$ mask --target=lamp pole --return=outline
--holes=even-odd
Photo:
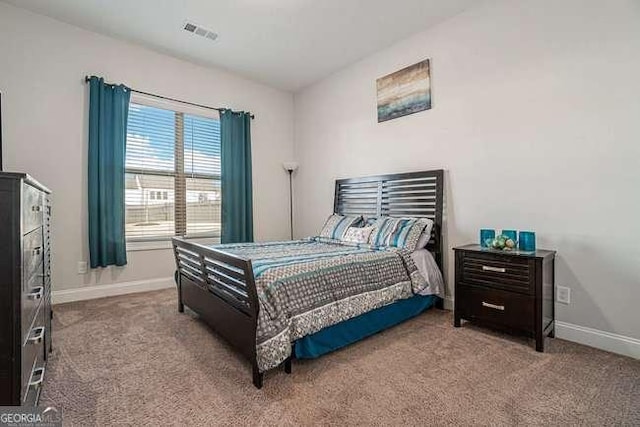
[[[294,171],[298,169],[298,164],[295,162],[284,162],[282,165],[284,169],[288,172],[289,176],[289,188],[290,210],[290,237],[293,241],[293,202],[292,179],[292,175]]]
[[[293,209],[292,188],[292,177],[293,169],[289,169],[288,171],[289,177],[289,187],[290,208],[290,237],[292,241],[293,239]]]

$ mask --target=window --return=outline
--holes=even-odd
[[[130,102],[127,135],[125,178],[125,229],[127,242],[158,240],[169,240],[172,236],[203,237],[215,238],[219,242],[221,217],[220,204],[221,200],[220,173],[220,126],[217,112],[170,103],[146,97],[134,96]]]

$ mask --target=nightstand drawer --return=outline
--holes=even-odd
[[[455,303],[461,317],[468,320],[478,320],[495,325],[528,331],[532,331],[534,326],[534,297],[495,289],[464,286],[459,286],[455,299]]]
[[[470,285],[492,287],[500,289],[511,290],[529,294],[533,294],[535,284],[534,279],[535,275],[531,274],[535,268],[534,263],[525,258],[520,258],[516,256],[503,255],[494,253],[465,253],[462,262],[461,270],[462,276],[458,279],[464,283]]]

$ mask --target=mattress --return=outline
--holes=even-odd
[[[347,243],[337,240],[316,237],[297,241],[216,245],[215,249],[251,259],[260,308],[258,320],[256,349],[258,368],[262,372],[277,366],[291,355],[292,343],[299,339],[313,334],[321,330],[423,292],[430,285],[419,271],[409,251],[398,248],[380,248]]]

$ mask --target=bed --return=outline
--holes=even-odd
[[[362,215],[366,217],[409,217],[430,219],[434,223],[425,250],[429,256],[417,259],[418,253],[403,249],[385,249],[323,237],[314,237],[286,242],[246,243],[206,246],[178,238],[173,238],[179,313],[187,306],[251,362],[254,386],[262,388],[264,372],[282,365],[287,373],[291,373],[291,358],[315,357],[349,344],[406,320],[441,302],[425,276],[423,263],[430,260],[436,270],[442,266],[442,246],[443,170],[428,171],[336,180],[333,213],[340,215]]]

